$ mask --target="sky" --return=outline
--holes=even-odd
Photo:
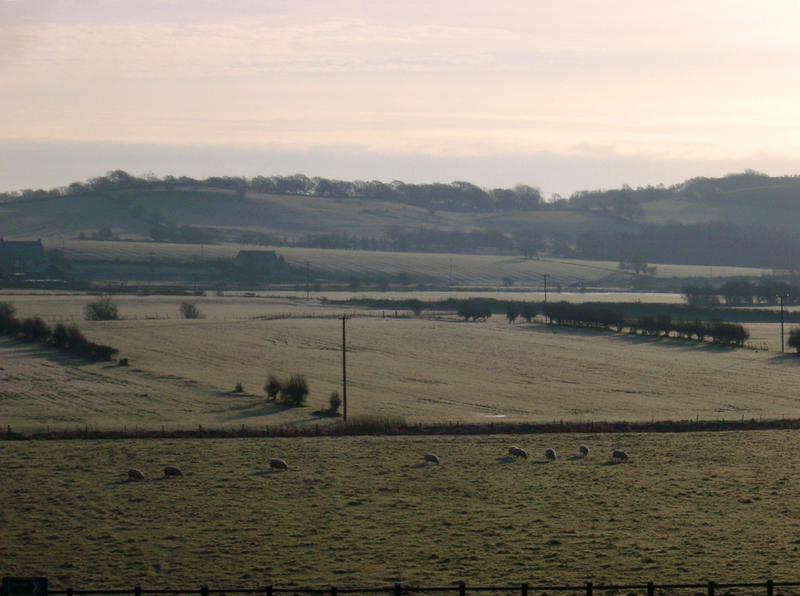
[[[465,181],[491,188],[528,184],[565,197],[578,190],[677,183],[696,176],[718,176],[752,169],[772,175],[800,174],[800,4],[794,0],[650,0],[403,0],[0,0],[0,191],[55,187],[122,169],[136,175],[242,176],[303,174],[348,180],[400,180],[411,183]]]

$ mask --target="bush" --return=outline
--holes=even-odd
[[[24,340],[35,342],[44,342],[51,336],[51,330],[49,326],[44,320],[39,317],[25,319],[22,323],[21,330]]]
[[[102,361],[106,361],[110,360],[118,353],[117,349],[110,346],[105,345],[93,344],[92,342],[90,356],[95,360]]]
[[[270,400],[275,401],[278,395],[282,388],[282,382],[274,375],[270,374],[264,387],[265,392],[266,392]]]
[[[238,381],[235,386],[233,392],[234,393],[243,393],[244,391],[242,383]]]
[[[418,299],[409,299],[407,302],[408,308],[412,311],[415,316],[419,316],[423,309],[424,305],[422,301]]]
[[[337,412],[341,404],[341,399],[339,395],[338,391],[332,391],[329,398],[329,411],[333,413],[333,412]]]
[[[110,295],[102,295],[95,301],[88,304],[85,309],[85,316],[87,320],[98,321],[115,320],[119,318],[118,309],[114,303]]]
[[[797,350],[798,355],[800,355],[800,327],[795,327],[790,330],[788,339],[787,343],[789,347],[794,348]]]
[[[280,398],[282,402],[295,406],[300,406],[304,405],[307,396],[309,392],[308,383],[303,375],[293,375],[282,387],[280,391]]]
[[[16,309],[11,303],[0,303],[0,334],[15,335],[21,330],[21,322],[16,317]]]
[[[195,304],[190,302],[181,302],[179,309],[180,313],[183,318],[190,319],[197,319],[202,317],[201,313]]]

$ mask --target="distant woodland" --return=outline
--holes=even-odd
[[[482,188],[467,182],[408,184],[403,182],[343,181],[295,174],[290,176],[212,177],[201,180],[187,177],[136,177],[118,169],[103,176],[51,190],[33,189],[0,193],[0,202],[100,195],[119,202],[134,218],[146,224],[151,240],[162,242],[208,243],[225,240],[254,244],[399,251],[516,253],[528,256],[547,255],[619,262],[621,266],[646,276],[649,262],[698,265],[728,265],[793,269],[800,260],[800,233],[793,224],[800,215],[800,177],[771,177],[751,171],[719,178],[695,178],[673,186],[653,186],[576,192],[567,199],[554,194],[546,200],[538,188],[521,184],[511,188]],[[165,201],[173,192],[219,191],[241,198],[269,195],[326,198],[344,202],[349,199],[401,204],[427,210],[431,215],[444,212],[464,214],[465,228],[455,230],[417,224],[413,226],[388,222],[382,235],[362,235],[337,232],[308,234],[276,234],[241,230],[234,238],[231,231],[165,220],[158,212],[142,210],[135,197],[152,192],[162,193]],[[479,222],[487,214],[530,214],[536,211],[553,223],[560,216],[580,216],[584,224],[567,233],[550,231],[545,223],[509,230],[497,225],[488,229]],[[669,208],[708,206],[711,213],[742,211],[738,223],[707,218],[697,223],[678,223],[669,217]],[[765,224],[759,214],[771,210],[789,215]],[[91,237],[114,240],[113,230],[99,230]],[[648,220],[648,213],[655,204],[661,206],[661,218]]]

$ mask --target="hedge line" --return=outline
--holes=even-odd
[[[543,313],[553,324],[610,330],[620,332],[626,328],[632,333],[650,336],[678,337],[702,342],[709,338],[715,344],[727,346],[743,346],[750,333],[740,324],[734,323],[675,320],[669,315],[649,315],[634,319],[627,319],[617,311],[601,306],[561,302],[543,304]]]
[[[5,303],[0,303],[0,335],[8,336],[28,342],[37,343],[50,346],[99,361],[105,361],[109,360],[118,353],[117,349],[109,346],[95,343],[88,340],[75,325],[67,326],[59,322],[52,329],[41,317],[34,317],[21,320],[17,318],[13,305]]]

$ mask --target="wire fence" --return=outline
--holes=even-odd
[[[521,596],[529,596],[554,593],[577,594],[588,596],[599,594],[639,594],[651,596],[689,591],[694,595],[704,594],[708,596],[739,594],[762,594],[768,596],[800,594],[800,582],[778,582],[767,580],[760,582],[738,583],[724,583],[720,582],[659,584],[652,582],[640,584],[594,584],[590,582],[572,586],[533,584],[525,583],[513,585],[469,586],[464,582],[449,586],[414,586],[397,583],[391,586],[367,588],[311,587],[281,587],[269,585],[256,588],[210,588],[206,586],[182,589],[146,589],[138,585],[128,589],[78,589],[48,590],[48,594],[60,596],[115,596],[172,595],[205,596],[235,594],[248,594],[264,596],[273,596],[277,594],[304,594],[324,596],[337,596],[345,594],[385,594],[391,596],[411,596],[416,594],[437,593],[464,596],[468,594],[517,594]]]

